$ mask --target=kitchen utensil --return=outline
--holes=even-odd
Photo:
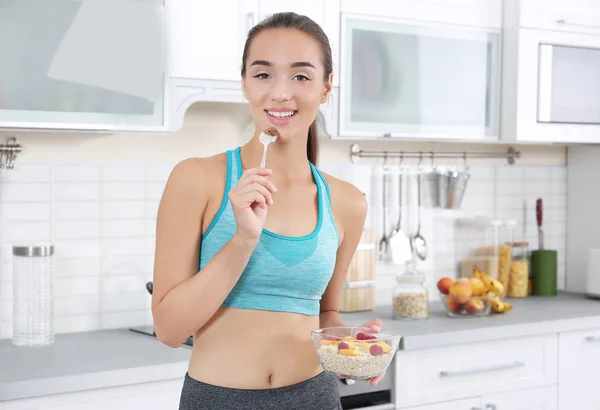
[[[467,184],[470,177],[470,173],[466,171],[446,170],[448,171],[438,171],[437,173],[439,193],[439,203],[441,208],[448,209],[460,209],[462,205],[462,201],[465,193]]]
[[[399,197],[398,205],[399,209],[398,218],[395,228],[389,240],[390,247],[391,251],[392,261],[395,264],[404,264],[407,260],[411,258],[411,246],[409,237],[402,229],[402,215],[403,193],[403,182],[404,176],[400,169],[398,176],[399,181],[398,186],[398,199]],[[402,158],[400,164],[402,163]]]
[[[536,214],[538,230],[538,235],[539,249],[542,250],[544,249],[544,237],[542,225],[543,223],[543,203],[541,198],[538,198],[536,202]]]
[[[260,134],[259,139],[264,148],[263,150],[263,154],[260,165],[261,168],[264,168],[266,164],[266,160],[267,150],[269,145],[276,141],[276,139],[280,136],[279,133],[275,128],[271,127]]]
[[[387,174],[388,168],[386,164],[387,160],[387,154],[384,159],[384,163],[382,173],[382,191],[383,195],[382,202],[382,219],[383,225],[382,230],[382,234],[381,238],[379,242],[379,256],[380,260],[387,261],[388,257],[389,241],[387,234],[387,223],[386,219],[387,209]]]
[[[146,288],[147,290],[150,294],[151,296],[153,293],[153,281],[152,283],[151,281],[146,283]]]
[[[417,227],[417,231],[414,237],[414,246],[416,247],[416,251],[417,255],[421,260],[425,260],[427,256],[427,245],[425,239],[420,232],[421,224],[421,178],[422,174],[420,172],[417,177],[417,185],[418,189],[417,198],[418,223]]]

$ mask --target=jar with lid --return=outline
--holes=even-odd
[[[424,285],[425,277],[416,271],[414,259],[406,262],[406,270],[396,276],[397,283],[393,292],[393,320],[412,320],[427,319],[429,315],[429,303],[428,292]]]
[[[520,298],[528,296],[530,267],[529,258],[529,246],[528,242],[514,242],[512,245],[512,259],[510,269],[508,288],[507,296],[513,298]]]

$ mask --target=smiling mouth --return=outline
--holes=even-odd
[[[274,118],[289,118],[294,116],[297,112],[297,110],[285,111],[286,112],[276,111],[271,111],[265,110],[269,116],[273,117]]]

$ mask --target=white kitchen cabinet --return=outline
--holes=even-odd
[[[508,0],[506,4],[503,42],[501,139],[507,141],[539,142],[544,143],[600,143],[600,3],[586,0],[543,2],[539,0],[518,1]]]
[[[480,410],[557,410],[557,386],[548,386],[540,388],[523,390],[518,390],[507,393],[489,395],[482,397],[482,406]],[[568,409],[573,409],[582,410],[582,407],[572,406]]]
[[[349,14],[343,13],[341,25],[341,70],[339,135],[343,138],[363,138],[394,137],[410,139],[445,140],[468,140],[483,141],[497,140],[499,134],[500,76],[500,33],[498,29],[478,28],[400,19]]]
[[[600,329],[591,329],[586,331],[565,332],[559,335],[559,366],[560,370],[559,377],[559,410],[568,410],[572,409],[583,410],[596,410],[600,408],[600,390],[598,386],[598,370],[600,366]]]
[[[42,2],[30,0],[7,0],[0,7],[0,129],[51,129],[109,131],[165,131],[167,122],[167,80],[165,28],[165,0],[126,2],[86,2],[67,0],[50,0]]]
[[[347,13],[398,18],[408,20],[431,22],[447,24],[454,24],[474,27],[497,28],[502,28],[502,0],[378,0],[374,1],[354,0],[341,0],[341,12]]]
[[[80,392],[53,395],[27,399],[4,402],[0,403],[1,410],[77,410],[81,409],[92,410],[130,410],[134,409],[155,410],[178,410],[183,378],[172,380],[98,389]]]
[[[238,0],[224,0],[216,2],[201,0],[172,0],[170,13],[171,71],[171,77],[187,79],[220,80],[239,81],[243,49],[247,34],[251,27],[257,23],[258,15],[258,1]]]
[[[558,338],[555,334],[533,337],[507,339],[473,345],[471,344],[419,350],[398,351],[395,379],[395,406],[399,409],[428,404],[443,403],[454,400],[460,400],[478,396],[483,398],[490,395],[557,385],[558,379]],[[508,408],[512,410],[509,405],[498,409]]]
[[[406,410],[483,410],[481,406],[481,400],[478,396],[474,398],[457,400],[441,403],[439,403],[421,406],[411,407]]]

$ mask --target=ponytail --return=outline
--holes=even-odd
[[[318,158],[318,141],[319,137],[318,132],[318,122],[316,118],[310,126],[308,131],[307,146],[307,156],[309,161],[314,165],[316,165]]]

